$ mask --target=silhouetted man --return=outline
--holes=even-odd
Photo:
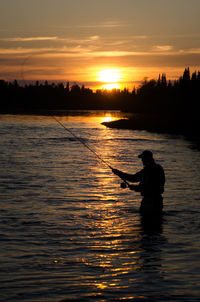
[[[140,192],[143,197],[140,208],[140,212],[143,214],[158,214],[162,212],[163,205],[163,201],[162,194],[164,191],[165,178],[165,174],[163,169],[161,165],[157,164],[154,159],[151,151],[145,150],[137,157],[141,158],[144,168],[140,171],[135,174],[128,174],[120,171],[116,169],[112,169],[113,173],[119,176],[123,180],[133,182],[139,182],[139,185],[127,185],[131,190],[135,190],[136,192]]]

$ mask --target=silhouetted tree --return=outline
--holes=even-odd
[[[189,67],[187,68],[185,68],[183,75],[183,81],[189,81],[190,79],[190,72]]]

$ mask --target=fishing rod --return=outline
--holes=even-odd
[[[114,170],[108,162],[107,162],[89,146],[79,137],[77,136],[61,122],[54,116],[52,114],[52,118],[54,118],[54,120],[58,123],[67,131],[77,140],[82,144],[90,151],[103,163],[113,171]],[[123,183],[121,183],[121,188],[124,188],[129,187],[130,189],[130,184],[124,179],[117,175],[119,177],[123,180]]]
[[[76,138],[76,140],[77,140],[81,143],[89,150],[94,154],[96,155],[96,157],[108,167],[112,170],[114,169],[98,154],[86,144],[83,140],[84,139],[82,139],[74,134],[71,130],[64,126],[63,123],[62,123],[54,116],[52,116],[63,128]]]

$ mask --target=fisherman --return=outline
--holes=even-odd
[[[125,186],[122,183],[122,188],[128,185],[129,189],[133,190],[137,192],[140,192],[143,197],[140,207],[140,213],[145,215],[146,214],[156,215],[162,213],[163,203],[163,199],[162,194],[164,191],[165,178],[165,174],[163,169],[161,165],[157,164],[154,159],[151,151],[145,150],[137,157],[141,158],[144,168],[140,171],[135,174],[128,174],[118,170],[119,169],[112,169],[113,173],[120,177],[124,182]],[[126,181],[134,182],[140,182],[136,185],[129,185]]]

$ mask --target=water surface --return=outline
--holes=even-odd
[[[138,212],[141,197],[136,193],[121,189],[119,179],[86,148],[52,118],[45,116],[0,115],[0,143],[1,151],[0,176],[1,212],[0,229],[1,250],[0,255],[1,301],[149,301],[199,301],[200,293],[200,269],[199,265],[200,227],[199,217],[200,211],[200,152],[191,147],[191,143],[182,138],[150,133],[143,131],[109,129],[100,124],[104,121],[115,118],[117,114],[100,112],[82,115],[76,114],[58,117],[60,121],[114,167],[132,173],[142,168],[141,162],[136,156],[145,149],[153,150],[156,159],[165,169],[167,180],[164,196],[164,214],[162,219],[150,224],[142,220]]]

